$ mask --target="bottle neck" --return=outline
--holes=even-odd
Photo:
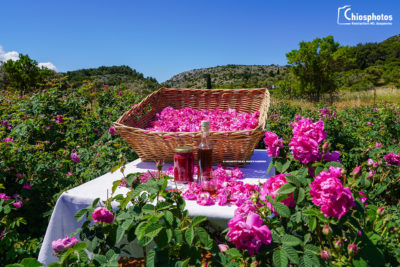
[[[209,140],[209,130],[207,129],[202,129],[201,136],[201,140],[200,147],[205,148],[211,148],[211,146]]]

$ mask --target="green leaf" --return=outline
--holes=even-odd
[[[204,246],[208,246],[208,241],[210,238],[208,234],[204,229],[200,227],[196,227],[195,229],[200,241]]]
[[[73,246],[74,249],[79,251],[80,250],[86,249],[88,247],[88,243],[86,242],[80,242],[78,243]]]
[[[289,194],[295,191],[296,189],[297,188],[293,185],[289,183],[285,183],[287,184],[283,184],[280,188],[278,192],[280,193],[278,194]]]
[[[120,184],[122,182],[119,180],[117,180],[113,182],[112,191],[112,195],[113,195]]]
[[[289,167],[291,163],[291,161],[289,160],[285,162],[283,166],[282,165],[281,173],[284,173]]]
[[[125,229],[121,226],[123,225],[119,225],[117,228],[116,233],[116,242],[117,244],[121,242],[123,238],[125,233]]]
[[[152,249],[147,253],[146,262],[146,267],[154,267],[156,263],[156,251],[153,249]]]
[[[232,248],[228,250],[227,249],[226,254],[230,256],[234,259],[241,258],[242,256],[242,255],[239,250],[235,248]]]
[[[181,230],[179,229],[175,229],[174,228],[173,233],[175,237],[176,242],[180,243],[183,242],[183,235]]]
[[[145,230],[145,236],[147,236],[151,238],[153,238],[163,229],[163,225],[159,223],[153,223],[149,225],[148,225]]]
[[[292,246],[290,247],[296,246],[302,243],[302,242],[299,238],[292,235],[284,235],[281,239],[282,244],[288,246]]]
[[[78,253],[79,257],[79,261],[81,262],[85,262],[89,260],[89,258],[85,250],[80,250]]]
[[[83,219],[87,212],[87,209],[85,208],[80,210],[74,215],[74,219],[79,222],[80,221]]]
[[[173,225],[174,218],[174,214],[173,216],[172,212],[168,211],[165,211],[164,216],[164,218],[168,225],[171,226]]]
[[[289,218],[291,214],[290,211],[290,209],[285,205],[279,202],[278,202],[274,204],[273,203],[273,207],[276,212],[281,216],[287,218]]]
[[[136,235],[138,239],[140,239],[144,236],[146,227],[147,226],[147,222],[143,221],[145,222],[138,223],[140,224],[136,227],[135,231],[135,235]]]
[[[197,216],[193,218],[192,221],[192,226],[195,226],[203,222],[204,221],[205,221],[208,219],[204,216]]]
[[[297,252],[293,247],[284,245],[283,244],[282,248],[286,253],[291,263],[296,264],[298,265],[300,260]]]
[[[368,265],[366,261],[362,258],[356,258],[358,259],[353,259],[352,262],[354,267],[367,267]]]
[[[301,182],[296,178],[296,176],[291,174],[292,175],[290,175],[285,176],[285,179],[288,180],[286,181],[296,185],[297,186],[301,186]]]
[[[137,244],[140,246],[144,247],[148,245],[153,239],[147,236],[145,236],[140,239],[138,239]]]
[[[26,258],[22,260],[20,264],[16,265],[6,265],[9,266],[17,266],[32,267],[36,267],[43,266],[43,264],[42,264],[34,258]]]
[[[142,209],[143,213],[148,214],[154,213],[154,205],[150,204],[145,204],[147,205],[144,205]]]
[[[311,231],[314,231],[316,228],[317,220],[316,222],[316,217],[310,217],[309,221],[308,222],[309,227]]]
[[[185,259],[187,260],[181,261],[176,262],[175,266],[178,267],[186,267],[188,264],[190,260],[190,258]]]
[[[185,232],[185,237],[186,241],[189,245],[193,245],[192,244],[194,237],[194,231],[192,227],[188,228]]]
[[[276,160],[275,165],[276,170],[278,173],[282,173],[282,170],[283,166],[281,162],[277,161]]]
[[[303,188],[299,188],[298,192],[297,201],[296,199],[297,204],[301,203],[305,198],[305,190]]]
[[[285,251],[279,249],[275,249],[275,251],[273,253],[273,262],[275,266],[276,267],[287,267],[288,263],[288,258],[285,252]]]
[[[93,261],[99,264],[100,265],[102,265],[106,263],[107,261],[106,256],[98,254],[95,254],[93,257]]]

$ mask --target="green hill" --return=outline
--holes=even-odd
[[[248,88],[271,87],[278,81],[282,79],[286,74],[287,68],[286,66],[272,65],[235,65],[231,64],[229,65],[212,67],[208,68],[196,69],[183,72],[176,75],[161,84],[166,87],[185,88],[207,88],[207,77],[209,74],[211,81],[211,88]]]

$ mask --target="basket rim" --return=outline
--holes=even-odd
[[[219,91],[220,92],[228,91],[231,93],[235,91],[264,91],[267,96],[268,100],[266,104],[267,106],[267,113],[268,113],[270,102],[269,96],[270,96],[268,88],[254,88],[222,89],[208,89],[186,88],[172,88],[162,87],[147,96],[138,104],[125,112],[119,117],[117,121],[113,122],[113,125],[117,128],[117,132],[119,128],[125,128],[123,129],[134,131],[138,133],[143,133],[148,135],[167,136],[171,137],[191,135],[197,136],[201,135],[201,131],[191,132],[163,132],[148,130],[136,127],[126,125],[120,122],[124,118],[127,113],[135,110],[140,108],[142,103],[144,103],[146,100],[163,91],[188,91],[195,92],[193,91],[204,92],[209,92],[211,93]],[[232,131],[210,131],[210,136],[215,135],[241,135],[245,133],[252,134],[259,131],[266,131],[266,125],[261,125],[260,121],[259,122],[256,128],[248,130]],[[261,121],[262,114],[260,114],[260,119]],[[267,114],[264,116],[267,117]]]

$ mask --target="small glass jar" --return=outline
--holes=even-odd
[[[193,182],[194,162],[194,158],[193,151],[192,147],[186,146],[181,146],[183,147],[178,147],[174,149],[174,180],[178,183],[186,183]]]

